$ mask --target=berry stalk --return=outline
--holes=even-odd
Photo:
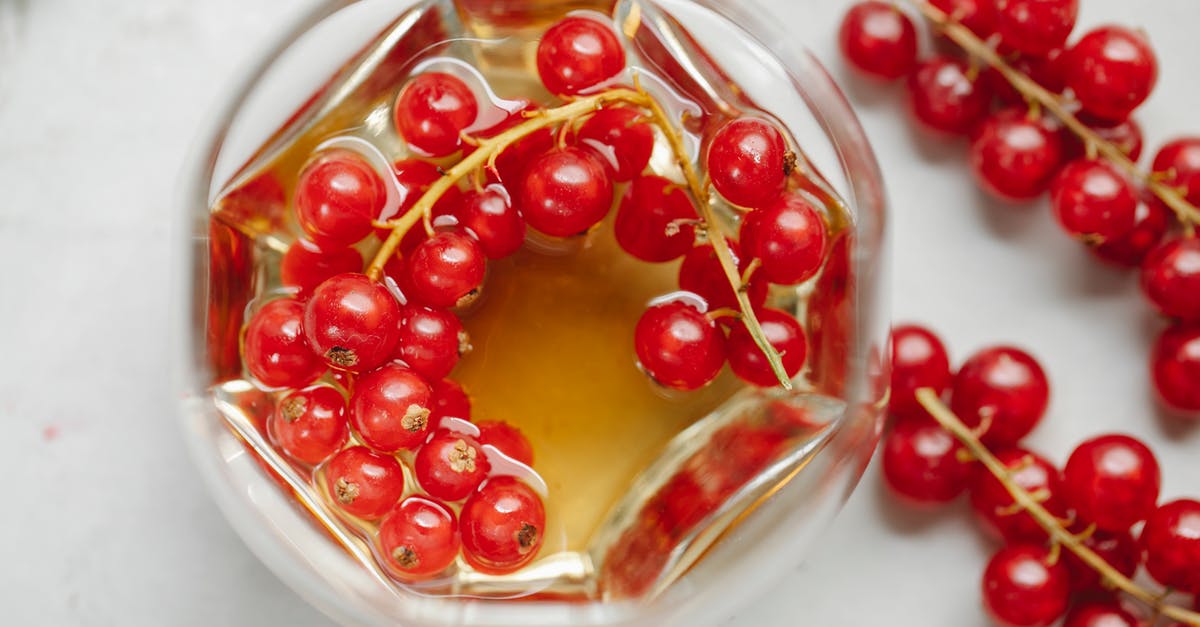
[[[1067,109],[1062,99],[1007,63],[994,47],[980,38],[954,18],[924,0],[908,0],[912,5],[931,23],[948,38],[973,57],[986,63],[999,73],[1030,103],[1051,114],[1083,142],[1089,154],[1098,154],[1117,166],[1133,179],[1139,182],[1172,210],[1189,235],[1194,234],[1196,226],[1200,223],[1200,209],[1188,202],[1178,190],[1164,183],[1150,173],[1144,171],[1118,147],[1100,137]]]
[[[1081,538],[1067,530],[1055,516],[1039,503],[1038,499],[1015,482],[1008,467],[993,455],[972,430],[963,423],[941,400],[936,390],[924,386],[915,392],[916,398],[928,413],[963,444],[967,449],[1008,491],[1019,508],[1027,512],[1046,532],[1057,546],[1064,547],[1117,588],[1153,609],[1157,614],[1185,624],[1200,627],[1200,614],[1177,606],[1164,603],[1164,593],[1149,590],[1139,585],[1115,569],[1110,564],[1084,544]]]

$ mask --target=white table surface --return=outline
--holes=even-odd
[[[216,512],[184,453],[167,387],[169,266],[165,235],[175,207],[174,184],[198,122],[229,83],[229,75],[314,0],[261,0],[0,0],[0,441],[0,476],[5,482],[0,548],[0,622],[12,625],[324,625],[326,621],[259,564]],[[1057,231],[1043,203],[1013,208],[992,203],[977,193],[963,166],[963,144],[929,140],[906,123],[900,91],[851,81],[835,51],[834,34],[846,2],[764,0],[842,79],[880,156],[895,208],[895,318],[923,320],[944,332],[957,360],[986,343],[1015,342],[1031,348],[1045,363],[1055,388],[1049,417],[1030,440],[1061,464],[1075,441],[1104,430],[1130,431],[1153,444],[1165,469],[1164,495],[1200,494],[1200,428],[1162,419],[1148,399],[1145,353],[1158,323],[1140,301],[1132,275],[1101,268]],[[728,625],[983,625],[976,586],[990,546],[971,527],[961,505],[935,514],[897,507],[885,496],[875,466],[810,558],[735,616],[718,618]],[[1145,27],[1163,60],[1158,90],[1139,113],[1151,147],[1173,135],[1200,131],[1197,117],[1200,4],[1193,0],[1083,0],[1081,24],[1113,21]]]

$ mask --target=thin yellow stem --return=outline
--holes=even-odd
[[[960,441],[985,468],[995,476],[1007,490],[1016,504],[1029,514],[1047,533],[1055,543],[1064,547],[1117,588],[1170,619],[1189,625],[1200,627],[1200,614],[1180,607],[1164,603],[1163,594],[1145,589],[1115,569],[1106,561],[1083,543],[1085,536],[1073,534],[1063,527],[1059,520],[1042,506],[1034,496],[1015,482],[1010,471],[941,400],[937,392],[931,388],[921,388],[916,391],[916,397],[929,414]]]

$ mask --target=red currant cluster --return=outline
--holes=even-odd
[[[848,61],[863,73],[890,80],[906,76],[911,109],[917,121],[938,133],[969,136],[970,167],[983,189],[1004,200],[1028,201],[1049,190],[1051,209],[1063,229],[1106,263],[1140,268],[1143,292],[1157,311],[1174,321],[1153,346],[1151,362],[1152,378],[1160,397],[1169,408],[1191,414],[1200,412],[1200,241],[1193,236],[1200,214],[1200,138],[1188,137],[1168,142],[1155,154],[1151,173],[1142,173],[1135,164],[1142,150],[1142,132],[1131,114],[1149,95],[1157,80],[1157,58],[1142,33],[1116,24],[1095,28],[1068,45],[1079,1],[1075,0],[914,0],[916,7],[956,45],[953,50],[919,62],[917,31],[911,19],[893,5],[875,1],[862,2],[849,9],[840,29],[840,45]]]
[[[1041,421],[1049,400],[1049,383],[1037,360],[1017,348],[1003,346],[979,350],[954,373],[942,341],[926,328],[910,325],[893,329],[892,405],[893,426],[884,443],[882,463],[887,485],[907,500],[919,503],[945,503],[967,491],[979,525],[1006,545],[990,560],[983,577],[984,606],[999,624],[1026,627],[1051,625],[1071,609],[1065,624],[1071,627],[1110,625],[1142,625],[1109,589],[1116,574],[1128,581],[1143,564],[1147,573],[1163,585],[1182,592],[1200,595],[1200,500],[1182,499],[1159,504],[1160,468],[1150,448],[1133,437],[1119,434],[1102,435],[1078,444],[1061,471],[1045,457],[1022,446],[1020,440]],[[966,441],[946,429],[931,414],[930,403],[917,392],[924,389],[939,397],[949,393],[949,408],[961,423]],[[1060,557],[1061,546],[1081,545],[1103,561],[1101,571],[1074,552]],[[981,453],[996,465],[982,463]]]

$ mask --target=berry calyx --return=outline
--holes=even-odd
[[[907,83],[910,106],[916,119],[933,130],[953,134],[965,134],[972,130],[987,113],[990,102],[990,95],[980,75],[969,69],[966,63],[948,56],[937,56],[919,64],[915,71],[910,74]]]
[[[625,251],[641,260],[654,263],[670,261],[684,255],[693,248],[696,236],[695,229],[697,214],[688,195],[680,186],[661,176],[648,175],[635,177],[623,197],[616,215],[613,227],[616,240]]]
[[[925,387],[932,388],[940,397],[952,382],[949,358],[945,347],[940,338],[927,328],[916,325],[902,325],[893,328],[891,335],[891,393],[889,410],[893,415],[904,418],[920,417],[926,414],[915,395],[916,390]]]
[[[440,573],[450,566],[457,556],[461,543],[458,532],[458,524],[453,513],[445,505],[429,499],[413,495],[399,502],[381,521],[378,533],[381,552],[391,567],[407,578],[419,579]]]
[[[298,296],[304,297],[324,281],[338,274],[360,272],[363,268],[363,257],[355,248],[343,247],[322,247],[308,240],[298,239],[290,245],[280,261],[280,282],[283,286],[297,288]]]
[[[531,561],[544,541],[545,527],[545,511],[540,497],[530,488],[513,477],[500,476],[490,478],[466,500],[460,515],[460,523],[464,557],[475,568],[485,573],[500,574],[514,571]]]
[[[1156,56],[1143,35],[1131,29],[1110,25],[1094,29],[1083,36],[1068,50],[1066,61],[1066,77],[1068,86],[1073,90],[1083,110],[1098,117],[1111,120],[1123,120],[1148,97],[1157,80],[1157,63]]]
[[[500,421],[484,421],[477,424],[480,433],[477,439],[481,444],[493,446],[505,455],[528,466],[532,466],[534,455],[532,445],[520,430],[510,424]]]
[[[612,181],[606,169],[592,153],[575,147],[550,150],[536,159],[529,165],[517,190],[517,205],[530,227],[553,237],[568,237],[583,233],[601,221],[607,213],[612,203],[613,195]]]
[[[783,285],[798,284],[814,276],[824,262],[828,244],[827,230],[824,220],[812,205],[798,194],[785,193],[762,208],[750,212],[742,222],[739,235],[744,254],[748,260],[757,259],[761,264],[758,270],[767,281]]]
[[[681,289],[698,295],[706,302],[709,311],[725,308],[740,309],[737,299],[712,245],[707,244],[691,248],[685,256],[679,270],[678,284]],[[765,303],[769,286],[764,277],[756,272],[751,275],[746,287],[747,295],[752,306],[757,309]],[[749,261],[742,257],[736,240],[726,240],[740,272],[744,273]]]
[[[1142,265],[1141,280],[1142,291],[1153,305],[1164,315],[1190,321],[1200,321],[1200,239],[1193,237],[1180,237],[1163,242],[1149,253]]]
[[[490,259],[499,259],[512,255],[522,246],[526,232],[525,219],[513,204],[510,196],[505,187],[498,184],[492,184],[479,191],[468,192],[453,214],[457,218],[459,226],[475,237],[484,253]]]
[[[996,553],[989,562],[983,576],[983,597],[985,609],[1000,624],[1018,627],[1048,627],[1067,611],[1070,589],[1068,572],[1063,563],[1052,558],[1048,550],[1042,546],[1018,544],[1007,547]]]
[[[409,368],[393,363],[363,375],[357,382],[350,400],[350,423],[360,440],[375,450],[391,453],[404,449],[414,449],[427,438],[432,391],[423,379]]]
[[[383,209],[386,199],[386,192],[380,175],[361,156],[346,150],[334,150],[320,155],[305,167],[298,179],[295,192],[295,204],[299,225],[316,244],[333,248],[348,246],[371,234],[371,222]]]
[[[969,492],[971,505],[978,518],[986,528],[1000,538],[1008,542],[1041,542],[1046,540],[1048,534],[1028,513],[1020,510],[1007,488],[991,473],[981,467],[976,473]],[[1054,465],[1044,458],[1030,451],[1018,448],[997,451],[996,456],[1009,470],[1011,480],[1027,492],[1033,495],[1044,508],[1056,516],[1065,518],[1067,511],[1061,497],[1061,473]]]
[[[968,425],[974,427],[984,426],[981,439],[991,447],[1013,446],[1039,423],[1049,403],[1049,384],[1043,369],[1031,355],[1015,347],[1001,346],[980,350],[965,362],[954,379],[951,405],[955,413]]]
[[[1020,109],[1005,109],[987,117],[973,133],[970,149],[970,164],[974,175],[985,190],[1002,199],[1016,201],[1030,200],[1044,192],[1060,165],[1063,157],[1062,140],[1058,132],[1050,128],[1042,118],[1033,119],[1027,111]]]
[[[917,47],[916,29],[911,20],[894,5],[884,2],[870,0],[853,5],[843,18],[838,35],[838,43],[843,54],[855,68],[866,74],[885,79],[895,79],[907,75],[916,63]]]
[[[705,161],[708,174],[717,192],[732,204],[750,208],[760,207],[773,200],[783,191],[786,178],[794,164],[794,155],[789,154],[784,138],[774,124],[758,118],[740,117],[728,122],[716,132],[709,146]]]
[[[1151,514],[1157,501],[1160,487],[1160,473],[1158,463],[1150,449],[1139,441],[1126,435],[1110,434],[1093,438],[1082,443],[1072,452],[1064,468],[1063,497],[1081,521],[1094,524],[1100,529],[1111,531],[1124,531]]]
[[[1153,383],[1159,397],[1168,407],[1185,412],[1200,412],[1200,324],[1186,325],[1177,324],[1163,331],[1154,344],[1151,355],[1151,369]]]
[[[1055,216],[1064,230],[1072,236],[1090,241],[1106,241],[1122,236],[1133,228],[1138,204],[1137,196],[1128,181],[1106,162],[1099,160],[1081,159],[1069,163],[1058,173],[1051,186],[1051,205]]]
[[[756,313],[762,331],[770,344],[780,356],[780,361],[787,376],[792,379],[800,372],[807,355],[807,343],[803,328],[793,315],[774,309],[764,309]],[[744,325],[735,324],[730,330],[726,347],[730,366],[735,375],[747,382],[762,387],[775,387],[780,382],[763,352]]]
[[[609,169],[615,182],[627,182],[641,174],[648,164],[654,145],[654,136],[651,126],[643,120],[643,115],[639,110],[628,107],[607,107],[589,116],[579,128],[576,134],[576,141],[579,146],[594,153]]]
[[[465,435],[451,432],[444,432],[433,437],[418,450],[413,465],[418,484],[431,496],[448,501],[456,501],[464,498],[480,485],[490,470],[490,463],[475,439]]]
[[[995,0],[995,30],[1000,34],[1002,43],[1011,48],[1030,55],[1043,55],[1063,45],[1074,27],[1078,12],[1078,0]]]
[[[474,122],[478,112],[478,104],[474,93],[461,79],[449,74],[438,72],[426,72],[415,76],[399,93],[394,110],[394,120],[397,130],[412,149],[423,155],[437,157],[446,156],[458,150],[462,145],[461,133]]]
[[[882,460],[884,476],[889,487],[898,494],[917,503],[944,503],[952,500],[966,489],[970,479],[971,467],[961,456],[964,447],[948,432],[932,420],[919,418],[915,419],[902,419],[894,422],[892,430],[886,437],[883,445]]]
[[[251,317],[244,336],[243,358],[247,369],[253,377],[268,387],[302,387],[314,381],[325,371],[325,365],[309,346],[304,329],[304,305],[293,299],[278,299],[265,304]]]
[[[480,245],[473,237],[457,231],[443,231],[437,233],[416,247],[404,265],[406,282],[402,286],[410,297],[418,303],[434,307],[448,308],[466,305],[476,296],[483,282],[486,269],[486,258]]]
[[[1156,581],[1168,587],[1194,594],[1200,594],[1200,539],[1200,501],[1189,499],[1180,499],[1160,505],[1148,518],[1140,536],[1140,542],[1146,553],[1146,570]]]
[[[268,432],[273,442],[292,458],[303,463],[314,465],[323,461],[339,450],[348,438],[346,419],[346,402],[340,392],[330,386],[319,385],[292,392],[280,400],[268,422]]]
[[[462,355],[470,349],[469,338],[458,318],[447,310],[418,306],[407,306],[400,311],[399,338],[394,356],[405,363],[427,380],[441,379],[450,373]]]
[[[649,307],[639,320],[635,330],[635,347],[640,366],[657,383],[677,390],[691,390],[700,388],[714,379],[725,362],[726,352],[725,339],[715,322],[696,309],[683,302],[675,301]]]
[[[331,367],[352,372],[362,372],[374,368],[389,358],[399,337],[398,327],[400,306],[385,287],[358,273],[347,273],[334,276],[317,287],[305,307],[304,318],[304,331],[310,347]]]
[[[609,25],[594,19],[572,16],[561,20],[545,32],[537,48],[536,59],[537,70],[542,83],[550,93],[562,96],[577,95],[615,76],[625,68],[625,53],[615,33]]]
[[[334,504],[348,514],[368,520],[378,519],[387,513],[404,494],[404,474],[400,464],[394,457],[375,452],[361,446],[354,446],[342,450],[328,461],[323,468],[326,489]]]

